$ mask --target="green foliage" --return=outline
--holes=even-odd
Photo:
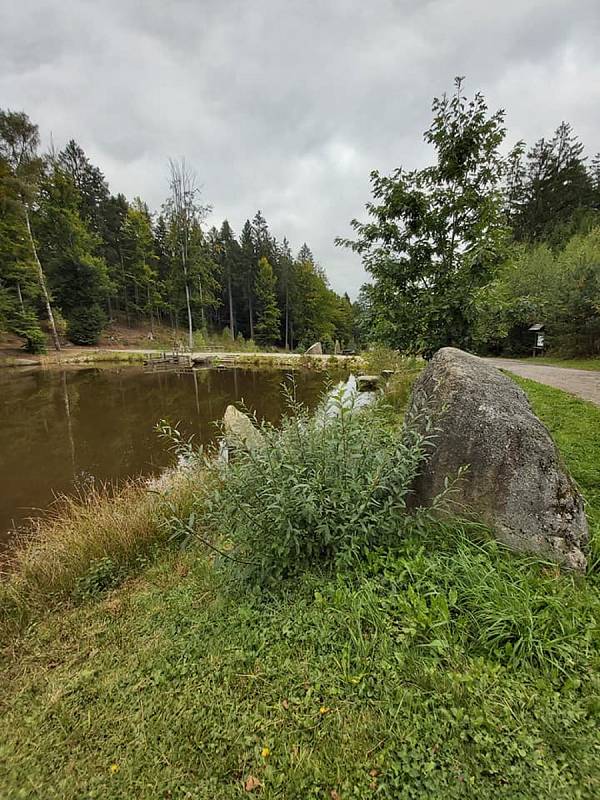
[[[69,340],[75,344],[84,345],[92,345],[97,344],[103,327],[106,321],[106,317],[98,303],[91,306],[72,310],[68,320],[67,329],[67,333]]]
[[[271,266],[267,259],[263,255],[258,262],[258,269],[255,281],[255,298],[257,317],[255,329],[257,343],[265,345],[272,344],[278,339],[279,335],[280,312],[276,300],[276,279]]]
[[[505,136],[503,111],[490,115],[483,97],[479,92],[469,101],[462,93],[462,79],[456,79],[456,93],[450,97],[435,98],[433,103],[434,119],[424,138],[436,151],[436,164],[420,170],[406,171],[399,167],[389,178],[374,170],[371,175],[373,200],[365,206],[372,220],[365,223],[353,220],[352,225],[357,233],[356,240],[337,239],[337,243],[351,248],[362,256],[364,265],[375,281],[368,290],[373,326],[370,337],[406,351],[428,355],[444,345],[469,346],[474,317],[473,294],[475,288],[485,285],[502,259],[508,232],[502,213],[501,181],[507,165],[499,152]]]
[[[91,563],[87,572],[78,579],[75,587],[73,596],[75,601],[79,602],[90,599],[98,595],[103,593],[117,585],[122,580],[122,568],[107,556]]]
[[[101,308],[109,290],[109,281],[105,262],[95,254],[98,247],[97,237],[93,234],[80,214],[78,192],[70,176],[55,164],[42,181],[39,204],[33,219],[35,232],[39,245],[40,257],[46,268],[56,301],[67,320],[68,336],[76,343],[87,344],[96,343],[105,319]]]
[[[46,352],[46,338],[40,327],[36,314],[31,311],[25,312],[17,315],[16,319],[10,327],[11,331],[25,340],[24,349],[28,352],[34,354],[41,354]]]
[[[600,227],[594,227],[586,234],[579,234],[571,238],[562,251],[553,251],[546,243],[533,246],[516,246],[494,280],[477,295],[477,302],[479,311],[475,337],[479,348],[518,354],[530,352],[532,343],[532,336],[528,329],[532,323],[543,322],[546,327],[546,341],[551,350],[568,356],[593,355],[600,352]]]
[[[322,412],[314,416],[299,408],[284,421],[280,430],[265,423],[260,427],[265,444],[249,453],[240,453],[223,471],[220,486],[213,496],[206,500],[206,519],[218,536],[230,544],[232,561],[251,582],[272,584],[310,568],[348,565],[364,557],[372,546],[400,538],[420,523],[419,517],[409,517],[406,506],[407,495],[423,457],[423,442],[414,434],[402,438],[386,424],[386,419],[380,409],[355,413],[353,406],[345,406],[339,393],[328,403],[330,418],[325,422]]]
[[[516,241],[547,242],[555,246],[564,245],[569,238],[598,219],[598,196],[594,189],[594,173],[586,169],[583,144],[579,140],[568,123],[562,122],[550,140],[542,139],[537,141],[524,158],[523,144],[514,152],[508,177],[508,214]]]
[[[286,349],[327,338],[347,343],[353,335],[353,307],[347,297],[340,297],[330,290],[323,270],[317,266],[308,247],[304,244],[295,260],[285,237],[281,243],[273,237],[260,210],[245,224],[238,241],[226,219],[219,230],[204,231],[204,220],[210,207],[201,202],[199,185],[192,169],[184,162],[171,161],[170,194],[156,217],[140,197],[129,202],[122,194],[112,196],[104,176],[73,139],[56,155],[38,158],[39,132],[23,112],[0,111],[0,326],[8,330],[16,313],[39,313],[41,295],[48,314],[52,304],[67,321],[78,343],[98,341],[101,326],[108,320],[130,326],[147,321],[151,330],[170,324],[179,340],[181,327],[188,330],[187,345],[194,348],[194,331],[202,331],[206,341],[227,325],[235,342],[238,337],[270,346],[281,343]],[[258,264],[265,258],[272,269],[269,275]],[[34,239],[27,230],[27,213],[31,218]],[[89,313],[94,323],[86,326],[83,317]],[[105,311],[104,321],[97,315],[97,305]],[[35,246],[39,251],[41,268],[35,260]],[[48,293],[43,286],[46,271]]]
[[[200,800],[243,797],[250,775],[261,783],[260,797],[328,800],[336,795],[360,800],[440,797],[594,799],[600,785],[597,755],[600,686],[594,660],[598,653],[597,639],[586,639],[586,624],[598,609],[597,589],[545,573],[534,564],[470,545],[466,539],[440,534],[433,552],[413,539],[404,539],[392,554],[378,551],[357,571],[332,577],[301,575],[292,589],[277,596],[226,593],[210,563],[192,552],[177,560],[168,552],[133,585],[113,593],[111,597],[45,620],[7,650],[1,727],[3,786],[12,798],[26,784],[28,797],[72,799],[84,796],[157,797],[186,793]],[[525,613],[521,627],[545,660],[507,658],[504,647],[478,637],[479,625],[507,616],[501,604],[493,614],[478,570],[500,583],[512,613]],[[560,610],[577,621],[557,655],[552,641],[562,636],[560,622],[543,623],[547,598],[559,598]],[[461,567],[454,567],[452,554],[459,553],[477,572],[480,589],[472,601],[452,589],[461,583]],[[522,583],[530,588],[532,606],[514,603]],[[486,610],[477,621],[470,618],[480,601]],[[554,670],[554,662],[569,668],[569,676]],[[59,767],[67,758],[74,768],[69,773]]]
[[[561,452],[573,477],[579,486],[586,500],[586,514],[590,524],[591,556],[589,560],[589,572],[600,573],[600,408],[565,392],[516,376],[512,376],[515,381],[525,389],[535,412],[548,427]]]

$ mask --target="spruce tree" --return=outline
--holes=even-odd
[[[259,259],[255,285],[256,307],[257,319],[255,328],[257,342],[263,345],[271,345],[279,338],[280,313],[276,298],[276,279],[271,265],[264,255]]]

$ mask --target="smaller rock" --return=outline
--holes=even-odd
[[[342,349],[339,340],[336,339],[334,345],[334,355],[339,355],[342,353]]]
[[[322,355],[323,353],[321,342],[317,342],[310,347],[306,350],[306,355]]]
[[[381,383],[381,377],[378,375],[361,375],[357,377],[357,387],[359,392],[369,392],[376,391],[380,387]]]
[[[254,425],[249,417],[231,404],[226,409],[223,420],[224,424],[224,434],[227,445],[232,449],[242,449],[251,451],[263,445],[264,440],[261,433]]]

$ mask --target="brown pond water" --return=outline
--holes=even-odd
[[[170,372],[147,373],[140,367],[103,367],[54,370],[0,369],[0,549],[8,544],[11,530],[30,517],[41,515],[57,494],[72,492],[93,480],[116,482],[132,476],[156,474],[174,461],[166,443],[160,439],[153,428],[160,419],[177,424],[186,436],[193,434],[196,445],[214,441],[218,433],[215,421],[221,419],[228,404],[242,401],[262,419],[277,422],[286,406],[280,387],[289,372],[278,370],[207,369],[185,374]],[[312,407],[316,404],[328,380],[326,374],[295,372],[298,399]]]

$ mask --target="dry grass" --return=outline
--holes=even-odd
[[[159,490],[150,489],[145,482],[130,482],[115,493],[109,486],[92,489],[82,496],[60,498],[50,515],[43,520],[34,522],[26,533],[22,534],[4,567],[4,575],[0,587],[0,624],[21,624],[38,611],[63,602],[73,596],[82,578],[104,559],[109,559],[115,571],[125,571],[161,541],[166,541],[169,531],[165,524],[174,514],[186,518],[201,480],[200,470],[174,471]]]

